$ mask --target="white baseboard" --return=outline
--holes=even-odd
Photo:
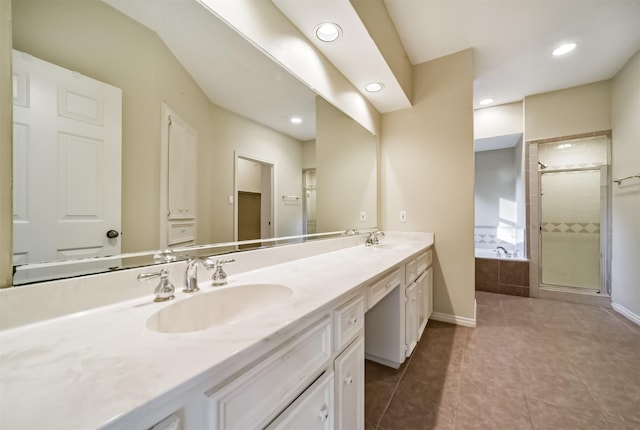
[[[433,312],[430,318],[436,321],[444,322],[462,326],[469,327],[476,327],[476,323],[475,312],[474,313],[474,318],[461,317],[459,316],[437,312]]]
[[[621,314],[636,324],[640,326],[640,315],[638,315],[627,309],[623,306],[619,304],[612,301],[611,303],[611,307],[619,313]]]

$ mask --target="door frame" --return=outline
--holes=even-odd
[[[527,206],[527,234],[528,254],[530,258],[529,283],[529,297],[537,297],[562,300],[579,303],[598,305],[606,305],[610,302],[611,284],[611,182],[610,172],[612,131],[608,129],[596,132],[545,139],[526,141],[526,165],[528,170],[527,181],[527,194],[530,200]],[[541,248],[541,172],[538,165],[538,145],[598,136],[608,137],[609,141],[607,157],[608,164],[604,165],[605,169],[600,168],[601,176],[600,187],[607,191],[601,194],[601,212],[601,287],[598,294],[592,294],[568,288],[546,288],[542,285]],[[557,169],[548,172],[560,172]]]
[[[275,184],[276,166],[275,162],[265,159],[237,151],[234,151],[234,178],[233,185],[234,189],[233,194],[233,240],[238,242],[238,176],[239,172],[238,163],[238,159],[244,159],[258,163],[269,169],[268,178],[269,183],[265,184],[262,180],[262,194],[270,194],[270,199],[263,199],[263,202],[268,201],[269,210],[261,211],[261,239],[265,239],[277,237],[277,224],[276,220],[277,214],[277,209],[275,203],[276,186]],[[270,223],[270,231],[266,232],[265,223]]]

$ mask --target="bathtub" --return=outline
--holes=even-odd
[[[515,258],[511,257],[505,257],[502,251],[500,257],[493,249],[479,248],[475,248],[475,290],[481,291],[529,297],[529,261],[525,258],[519,257]]]
[[[522,257],[522,253],[520,250],[518,257],[505,256],[502,250],[499,255],[494,249],[480,248],[475,248],[475,257],[478,258],[504,259],[518,261],[528,261],[527,258]],[[509,252],[513,252],[510,249]]]

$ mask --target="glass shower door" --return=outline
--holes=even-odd
[[[606,187],[601,187],[602,175],[606,175],[606,171],[602,169],[582,169],[541,172],[541,266],[542,284],[549,286],[570,287],[587,291],[597,292],[601,290],[601,273],[603,269],[601,262],[601,222],[606,204],[606,197],[600,193],[606,192]]]

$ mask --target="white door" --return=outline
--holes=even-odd
[[[14,264],[20,264],[119,254],[121,221],[121,90],[66,69],[14,50],[13,56],[14,128]]]
[[[197,182],[197,155],[198,135],[196,130],[167,105],[163,103],[161,107],[162,111],[161,150],[161,183],[160,198],[161,218],[160,247],[183,246],[196,244]]]

